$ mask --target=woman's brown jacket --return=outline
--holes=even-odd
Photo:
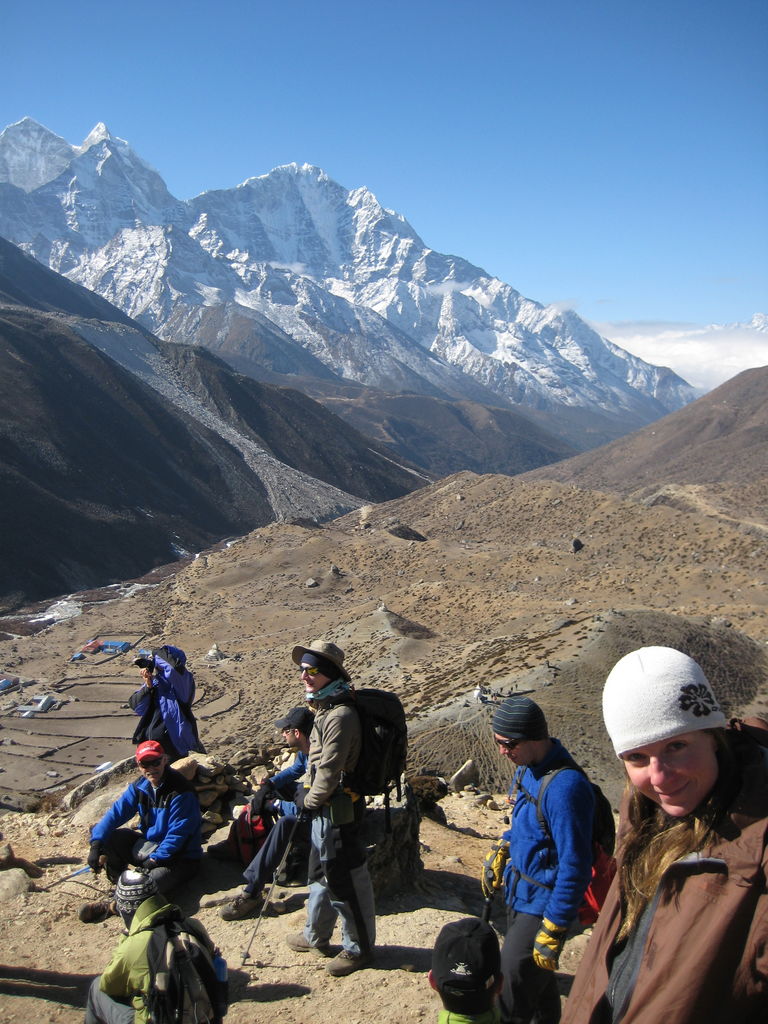
[[[760,1024],[768,1023],[768,850],[768,750],[748,741],[739,741],[737,751],[743,770],[741,789],[729,807],[724,823],[718,827],[720,838],[702,853],[673,865],[663,878],[651,909],[652,919],[634,984],[624,1009],[615,1019],[623,1024]],[[613,1018],[603,996],[608,986],[610,955],[621,920],[617,874],[595,928],[566,1003],[561,1024],[610,1024]],[[620,818],[626,821],[626,797]]]

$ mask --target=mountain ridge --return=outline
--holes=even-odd
[[[698,507],[715,516],[743,519],[745,506],[751,508],[754,524],[768,533],[768,412],[764,398],[768,391],[768,366],[745,370],[680,410],[602,448],[524,473],[521,479],[534,480],[550,479],[587,489],[605,491],[651,503],[664,503],[683,508]]]
[[[183,202],[171,196],[158,173],[133,153],[128,144],[98,131],[88,148],[77,148],[65,171],[25,193],[7,182],[0,190],[0,232],[56,270],[94,290],[167,340],[198,341],[183,311],[235,304],[242,316],[263,316],[338,376],[387,390],[432,390],[454,398],[478,400],[477,385],[496,396],[491,404],[516,404],[559,412],[573,406],[613,417],[605,424],[607,438],[651,421],[692,399],[694,390],[668,369],[653,367],[602,338],[574,313],[539,305],[460,257],[443,255],[429,248],[402,215],[383,208],[367,188],[345,189],[313,164],[288,164],[229,189],[210,190]],[[0,134],[0,152],[22,150],[24,134],[31,131],[38,151],[43,127],[20,121]],[[230,341],[224,317],[217,339],[219,353],[226,358]]]
[[[345,424],[305,394],[240,376],[208,350],[165,343],[91,293],[49,270],[0,238],[0,476],[6,484],[0,540],[0,608],[131,577],[276,519],[321,520],[422,485],[431,477]]]

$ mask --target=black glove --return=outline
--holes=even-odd
[[[293,800],[297,808],[301,811],[304,807],[304,801],[309,790],[302,785],[297,785]]]
[[[160,866],[157,861],[150,857],[146,859],[142,862],[142,868],[147,872],[149,872],[156,868]]]
[[[91,841],[87,860],[87,864],[95,874],[99,873],[103,865],[101,861],[102,851],[102,846],[101,841],[95,840],[96,841]]]
[[[302,807],[302,808],[298,810],[297,816],[297,820],[299,824],[305,824],[311,822],[313,815],[312,811],[307,810]]]
[[[252,813],[262,815],[265,813],[265,803],[272,799],[275,794],[275,789],[269,780],[261,785],[251,797],[250,802]]]

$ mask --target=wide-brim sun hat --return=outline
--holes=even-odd
[[[653,646],[639,649],[626,655],[618,661],[607,677],[603,692],[603,714],[605,726],[617,755],[685,733],[727,726],[726,718],[704,672],[693,658],[673,648]]]
[[[298,645],[293,648],[292,659],[295,664],[300,665],[304,656],[308,652],[331,663],[338,670],[340,677],[347,681],[351,678],[343,666],[344,658],[344,652],[334,643],[322,640],[315,640],[306,645]]]

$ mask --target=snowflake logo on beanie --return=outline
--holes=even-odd
[[[684,711],[691,711],[695,717],[704,717],[721,710],[710,689],[705,684],[691,684],[682,686],[678,700],[680,708]]]

